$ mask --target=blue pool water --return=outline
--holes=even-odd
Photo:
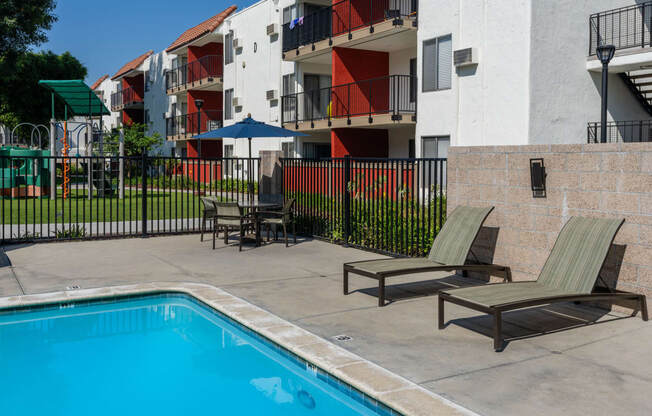
[[[373,409],[373,402],[347,387],[309,366],[272,344],[183,294],[151,297],[91,304],[62,305],[54,308],[0,314],[0,415],[38,415],[158,415],[336,415],[386,415],[386,409]]]

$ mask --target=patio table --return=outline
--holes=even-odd
[[[260,210],[269,210],[278,208],[282,208],[282,204],[276,203],[267,202],[263,202],[256,200],[249,200],[245,201],[237,201],[240,206],[246,209],[254,216],[256,225],[255,230],[255,235],[246,235],[245,238],[255,241],[255,246],[260,246],[261,239],[260,230],[260,223],[256,213]],[[213,197],[209,197],[209,198],[217,201],[217,198]]]

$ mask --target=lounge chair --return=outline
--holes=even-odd
[[[507,281],[511,281],[511,274],[508,267],[490,264],[467,264],[466,260],[481,227],[487,217],[494,207],[479,207],[459,206],[450,214],[433,243],[428,258],[401,258],[369,260],[343,264],[343,294],[348,295],[348,274],[351,273],[377,279],[379,287],[378,306],[385,306],[385,282],[387,278],[403,275],[439,271],[465,271],[484,272],[502,277]]]
[[[493,315],[494,325],[494,348],[497,352],[503,347],[502,328],[502,313],[511,310],[560,302],[635,300],[639,304],[643,320],[647,322],[646,296],[607,288],[600,292],[593,289],[599,274],[615,236],[623,223],[624,219],[607,219],[572,217],[562,229],[553,248],[536,281],[501,283],[472,287],[444,290],[440,291],[438,301],[438,329],[444,329],[444,302],[449,302]]]

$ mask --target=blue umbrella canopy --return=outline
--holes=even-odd
[[[198,139],[221,138],[242,138],[265,137],[279,137],[308,136],[305,134],[260,122],[255,120],[249,116],[241,121],[230,126],[207,132],[192,137]]]

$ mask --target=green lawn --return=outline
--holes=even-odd
[[[107,196],[103,198],[94,198],[90,202],[84,190],[73,190],[69,199],[64,201],[59,189],[56,203],[48,198],[26,198],[16,199],[2,198],[1,215],[4,224],[30,224],[65,223],[80,223],[112,221],[135,221],[142,219],[142,194],[133,190],[125,190],[125,196],[122,200],[115,196]],[[201,202],[198,196],[186,191],[167,192],[159,191],[155,191],[147,193],[147,218],[151,220],[200,217],[201,213]]]

